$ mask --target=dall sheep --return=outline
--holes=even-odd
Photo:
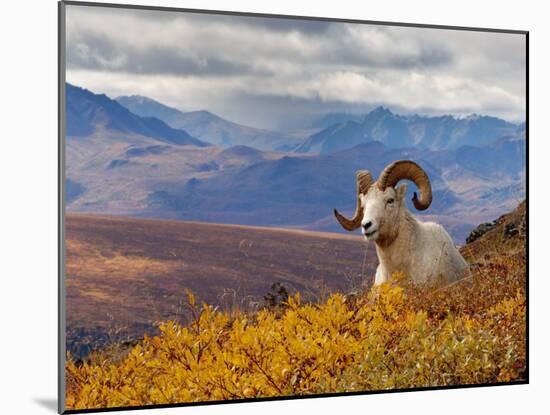
[[[420,222],[408,210],[405,203],[406,184],[395,187],[400,180],[407,179],[415,183],[420,193],[420,199],[415,191],[412,201],[417,210],[426,210],[432,202],[432,193],[430,181],[424,170],[415,161],[401,160],[390,164],[382,172],[376,182],[367,170],[357,171],[357,207],[352,219],[346,218],[334,209],[335,216],[344,229],[351,231],[361,227],[365,240],[375,242],[379,264],[376,272],[374,285],[378,285],[387,281],[395,272],[402,272],[416,282],[431,282],[439,278],[446,282],[453,282],[469,275],[468,265],[455,246],[450,236],[441,225],[431,222]]]

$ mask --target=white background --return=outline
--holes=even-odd
[[[0,413],[53,414],[56,403],[57,273],[57,5],[55,0],[3,1],[1,12],[0,117],[0,308]],[[550,139],[548,110],[549,36],[548,13],[543,11],[545,2],[460,0],[448,1],[409,0],[372,2],[352,0],[327,1],[267,0],[262,1],[242,0],[163,1],[131,0],[151,5],[332,17],[530,30],[530,36],[530,284],[531,340],[530,385],[333,398],[181,408],[139,412],[175,414],[243,414],[292,412],[327,413],[395,413],[399,412],[433,414],[495,413],[499,414],[542,413],[550,407],[548,374],[549,304],[547,297],[550,277],[545,237],[548,230],[547,190],[544,186],[550,164],[547,160]]]

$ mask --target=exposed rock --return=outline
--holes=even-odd
[[[478,239],[486,233],[494,228],[497,224],[498,220],[496,220],[492,222],[483,223],[477,226],[469,235],[466,239],[466,243],[471,243]]]

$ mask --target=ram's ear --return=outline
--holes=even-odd
[[[407,192],[407,184],[402,184],[396,187],[396,194],[398,199],[400,200],[404,200],[404,198]]]

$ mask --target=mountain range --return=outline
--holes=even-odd
[[[371,141],[379,141],[391,148],[412,147],[419,147],[434,150],[456,149],[464,145],[482,146],[504,136],[517,134],[522,127],[495,117],[475,115],[459,118],[449,115],[430,117],[417,115],[407,116],[395,114],[385,107],[379,107],[360,118],[340,116],[341,121],[332,124],[311,136],[296,148],[296,152],[314,152],[325,154],[353,147],[356,145]]]
[[[465,237],[474,226],[513,209],[525,195],[525,127],[487,116],[451,117],[400,116],[380,107],[356,120],[343,120],[300,140],[300,134],[268,132],[230,122],[207,111],[183,112],[144,97],[134,96],[113,99],[67,84],[67,167],[66,198],[69,211],[297,228],[341,232],[332,214],[333,207],[350,214],[355,205],[355,170],[369,169],[375,176],[389,163],[397,159],[413,159],[424,167],[431,178],[435,201],[422,217],[439,221],[448,228],[457,243],[463,243]]]
[[[159,118],[172,127],[185,130],[197,138],[219,146],[247,145],[261,150],[292,151],[299,153],[315,153],[324,154],[347,149],[366,142],[379,141],[391,148],[418,147],[434,150],[456,149],[462,146],[482,146],[488,144],[501,137],[521,134],[526,124],[516,124],[494,117],[473,114],[467,117],[459,118],[449,115],[438,116],[402,115],[396,114],[387,108],[381,106],[364,115],[349,113],[329,113],[322,116],[308,128],[315,132],[305,137],[290,133],[278,133],[240,125],[224,119],[206,110],[187,112],[180,111],[143,96],[133,95],[117,97],[117,101],[134,113],[142,116]]]

